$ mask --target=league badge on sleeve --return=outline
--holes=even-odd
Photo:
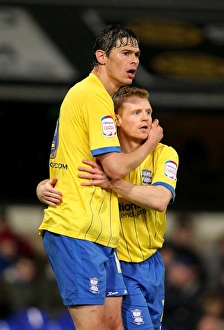
[[[165,166],[165,177],[166,175],[169,179],[173,180],[176,180],[177,172],[177,164],[175,162],[168,160],[170,161],[166,161]]]
[[[112,137],[113,137],[117,134],[115,124],[113,119],[112,116],[108,115],[101,118],[102,130],[102,131],[105,136],[109,138]]]

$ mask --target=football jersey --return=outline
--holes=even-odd
[[[119,196],[119,208],[121,225],[119,246],[117,248],[118,255],[120,260],[128,262],[140,262],[147,259],[156,252],[156,250],[162,247],[164,240],[164,235],[166,227],[166,211],[161,212],[139,206]],[[171,191],[172,195],[172,199],[170,203],[174,202],[177,176],[177,171],[179,160],[177,152],[171,147],[160,143],[156,148],[153,153],[149,154],[142,164],[125,177],[125,180],[137,185],[162,185]]]
[[[78,166],[83,165],[82,160],[85,159],[94,160],[98,155],[111,152],[120,152],[120,146],[116,131],[113,101],[101,82],[94,74],[90,73],[90,75],[80,82],[75,85],[69,90],[62,103],[52,143],[49,165],[50,171],[50,178],[57,177],[58,180],[55,188],[63,192],[63,201],[55,208],[50,206],[44,210],[44,218],[42,223],[39,228],[41,234],[45,230],[75,238],[89,240],[110,247],[116,247],[119,239],[119,232],[120,224],[117,195],[113,192],[109,190],[105,190],[95,186],[87,187],[81,186],[82,179],[78,178]]]

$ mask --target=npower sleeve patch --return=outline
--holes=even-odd
[[[103,133],[106,137],[113,137],[117,134],[115,124],[113,119],[112,116],[108,115],[101,118],[102,131]]]
[[[166,161],[165,166],[165,174],[168,178],[172,180],[176,180],[177,172],[177,164],[175,162],[168,160],[170,161]]]

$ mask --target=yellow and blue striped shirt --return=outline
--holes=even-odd
[[[120,242],[117,248],[118,256],[120,260],[128,262],[140,262],[147,259],[156,252],[156,250],[162,247],[164,240],[164,235],[166,227],[166,212],[160,212],[150,209],[146,209],[135,204],[119,196],[119,207],[121,224],[120,237]],[[177,152],[171,147],[160,143],[156,148],[154,152],[147,157],[142,163],[142,164],[126,176],[125,180],[137,185],[161,185],[171,190],[172,196],[171,204],[175,197],[176,177],[177,169],[179,161]]]
[[[89,240],[110,247],[114,247],[118,246],[120,222],[117,195],[111,191],[107,191],[95,186],[89,187],[80,186],[81,180],[77,177],[78,171],[78,166],[82,165],[82,159],[94,160],[97,155],[109,152],[120,152],[120,146],[114,122],[115,117],[114,112],[113,101],[98,78],[91,73],[88,77],[75,85],[69,90],[62,103],[58,120],[52,144],[49,166],[50,170],[50,178],[57,177],[58,179],[56,186],[57,189],[63,192],[63,201],[55,208],[49,206],[44,212],[44,218],[42,223],[39,228],[40,234],[45,230],[75,238]]]

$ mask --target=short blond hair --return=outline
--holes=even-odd
[[[140,98],[149,100],[149,94],[147,90],[145,89],[140,88],[136,87],[124,86],[126,87],[122,87],[116,92],[115,93],[112,98],[114,103],[114,110],[116,115],[118,112],[118,110],[125,101],[129,98],[133,96],[136,96]]]

